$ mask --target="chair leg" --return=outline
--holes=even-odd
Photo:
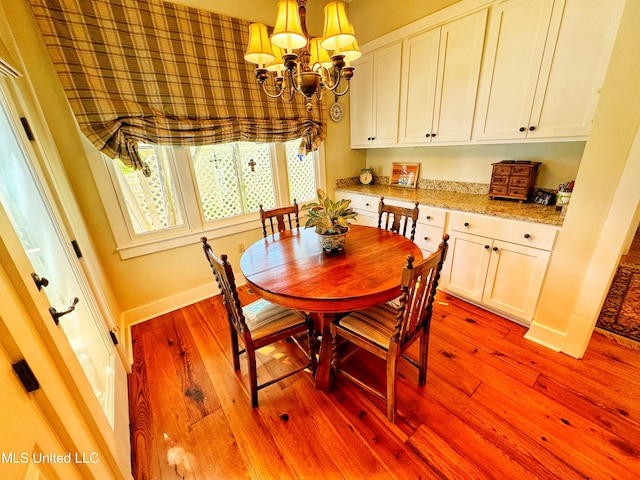
[[[255,349],[251,346],[247,345],[246,351],[248,363],[249,371],[249,375],[250,387],[252,402],[252,407],[254,408],[258,407],[258,393],[257,374],[257,370]]]
[[[240,355],[239,351],[238,336],[237,332],[234,327],[230,324],[230,331],[232,351],[233,361],[234,368],[236,371],[240,369],[240,361],[239,357]]]
[[[315,377],[317,366],[317,340],[315,336],[315,330],[313,320],[309,317],[307,317],[308,330],[309,352],[312,373]]]
[[[395,423],[397,390],[397,357],[387,358],[386,374],[387,390],[387,417],[391,423]]]
[[[420,347],[419,370],[419,374],[418,385],[423,387],[426,383],[427,366],[428,354],[428,343],[429,339],[428,334],[426,329],[423,329],[420,339]]]

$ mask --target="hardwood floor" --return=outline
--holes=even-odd
[[[132,468],[135,479],[365,479],[465,479],[469,478],[528,479],[638,479],[640,470],[640,351],[628,349],[599,334],[594,334],[585,357],[579,361],[523,339],[525,328],[439,292],[431,332],[427,384],[423,389],[416,386],[417,371],[405,361],[398,389],[398,420],[394,426],[387,421],[384,404],[342,377],[335,379],[329,395],[316,390],[311,375],[305,371],[259,392],[259,408],[252,410],[246,380],[246,361],[241,374],[233,373],[228,328],[219,296],[132,327],[134,366],[129,379],[132,444]],[[302,360],[296,347],[284,341],[278,349],[262,352],[258,374],[263,378],[276,374],[281,365]],[[372,381],[384,381],[383,366],[372,358],[354,355],[354,367],[363,366]],[[255,298],[242,289],[243,302]]]

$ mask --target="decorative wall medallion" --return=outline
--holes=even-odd
[[[335,102],[331,105],[330,110],[330,115],[331,119],[335,122],[339,122],[343,119],[344,113],[342,105],[337,102]]]

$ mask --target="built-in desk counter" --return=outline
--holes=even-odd
[[[368,186],[357,184],[337,187],[335,191],[350,192],[374,197],[377,210],[377,200],[381,195],[388,199],[412,202],[418,201],[422,205],[467,212],[558,226],[562,226],[563,218],[559,212],[555,210],[555,206],[545,206],[533,203],[519,203],[514,201],[498,199],[491,199],[486,195],[427,189],[418,188],[414,189],[378,184]]]

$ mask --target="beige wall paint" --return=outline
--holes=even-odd
[[[367,153],[367,166],[372,167],[377,175],[390,176],[393,162],[417,162],[421,164],[420,178],[434,180],[452,180],[477,183],[489,184],[492,170],[492,163],[506,159],[539,161],[543,163],[539,168],[536,187],[552,189],[557,188],[559,184],[576,178],[585,144],[584,142],[567,142],[565,143],[548,143],[526,144],[449,146],[410,147],[386,149],[370,149]]]

